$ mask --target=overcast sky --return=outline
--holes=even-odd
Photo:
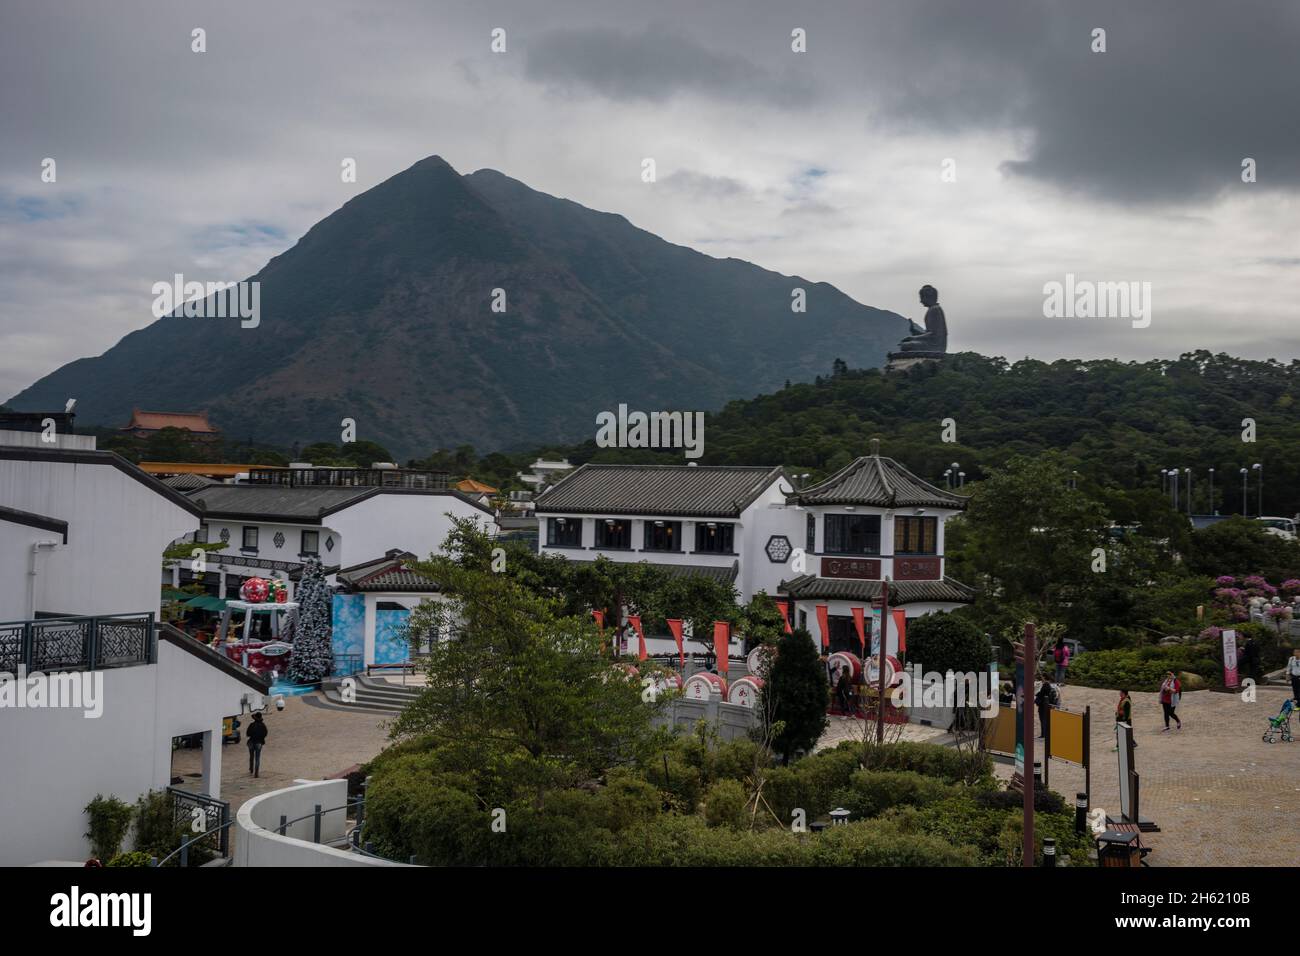
[[[152,283],[171,278],[244,279],[349,198],[434,153],[463,173],[490,166],[541,190],[620,215],[671,241],[834,284],[861,302],[922,319],[915,290],[926,281],[939,287],[954,349],[1017,357],[1171,357],[1195,348],[1287,361],[1300,354],[1300,122],[1300,4],[1293,0],[1068,2],[1045,0],[857,0],[802,4],[778,0],[515,0],[511,3],[366,0],[155,0],[0,0],[0,400],[71,359],[99,353],[151,320]],[[1044,284],[1070,273],[1083,280],[1151,282],[1153,321],[1043,318]],[[344,157],[358,161],[357,183],[339,181]],[[1242,183],[1242,159],[1256,160],[1257,183]],[[644,158],[656,160],[657,183],[641,181]],[[41,182],[44,158],[56,160],[57,182]],[[193,29],[205,29],[207,52],[191,52]],[[492,29],[505,29],[506,52],[491,52]],[[791,51],[794,29],[806,30],[806,53]],[[1094,29],[1105,29],[1106,53],[1092,52]],[[943,182],[944,160],[955,161],[956,182]]]

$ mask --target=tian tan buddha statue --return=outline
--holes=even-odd
[[[911,322],[912,334],[900,342],[899,348],[900,352],[946,352],[947,338],[946,319],[942,308],[938,303],[938,293],[934,287],[927,284],[919,290],[920,302],[928,308],[924,317],[925,327],[922,328]]]
[[[919,290],[920,302],[928,308],[923,319],[926,327],[922,328],[914,322],[910,322],[912,334],[902,340],[897,351],[889,353],[886,371],[902,371],[915,366],[942,359],[946,352],[947,342],[947,331],[945,315],[938,303],[938,293],[934,287],[927,284]]]

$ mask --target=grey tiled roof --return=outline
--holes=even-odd
[[[191,499],[202,506],[209,517],[231,516],[268,519],[281,518],[291,521],[317,522],[323,515],[373,494],[377,488],[297,487],[273,485],[211,485],[190,493]]]
[[[280,520],[299,523],[318,523],[324,517],[367,498],[380,494],[454,497],[488,514],[493,512],[462,493],[451,490],[417,489],[365,486],[357,487],[276,485],[272,484],[244,484],[236,485],[212,484],[189,493],[188,498],[206,511],[206,517],[260,520]]]
[[[536,511],[540,513],[583,514],[661,515],[735,518],[775,480],[785,474],[779,467],[752,466],[612,465],[587,463],[536,498]]]
[[[849,600],[868,602],[881,596],[881,581],[824,578],[807,574],[780,583],[780,591],[796,599]],[[973,589],[946,576],[940,581],[904,581],[892,582],[891,598],[896,605],[924,602],[947,602],[970,603],[975,599]]]
[[[793,503],[812,505],[862,505],[888,508],[918,506],[965,509],[969,497],[954,494],[932,485],[913,474],[893,459],[877,456],[861,456],[823,482],[798,491],[787,499]]]
[[[160,479],[163,483],[172,488],[183,492],[188,493],[215,483],[205,476],[196,474],[179,474]]]
[[[430,578],[407,567],[407,563],[415,561],[417,556],[408,552],[391,551],[382,558],[340,570],[337,574],[337,582],[346,590],[352,592],[400,592],[405,591],[434,592],[439,590],[439,585]]]

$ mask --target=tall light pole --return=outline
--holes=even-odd
[[[1209,503],[1208,514],[1212,515],[1216,514],[1214,503],[1214,480],[1215,468],[1208,468],[1209,480]]]
[[[1185,467],[1184,472],[1187,483],[1187,513],[1190,519],[1192,515],[1192,471],[1189,467]]]
[[[964,488],[965,474],[964,470],[958,473],[959,481],[958,488]]]
[[[1242,517],[1248,517],[1247,479],[1248,475],[1248,470],[1243,467],[1239,470],[1242,478]]]
[[[1263,517],[1262,498],[1263,472],[1263,467],[1262,463],[1256,463],[1251,467],[1255,470],[1258,470],[1258,498],[1257,515]]]
[[[946,487],[950,490],[952,489],[952,469],[947,469],[944,473],[946,483]]]

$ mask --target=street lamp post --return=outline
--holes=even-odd
[[[1256,463],[1251,467],[1259,472],[1257,492],[1258,494],[1257,516],[1263,517],[1262,498],[1263,474],[1263,467],[1262,463]]]
[[[1213,515],[1216,513],[1214,503],[1214,480],[1215,468],[1208,468],[1209,480],[1209,491],[1208,514]]]
[[[1248,470],[1243,467],[1239,470],[1242,478],[1242,517],[1248,517],[1248,508],[1247,485]]]
[[[1187,483],[1187,513],[1190,519],[1192,515],[1192,470],[1187,466],[1184,470]]]

